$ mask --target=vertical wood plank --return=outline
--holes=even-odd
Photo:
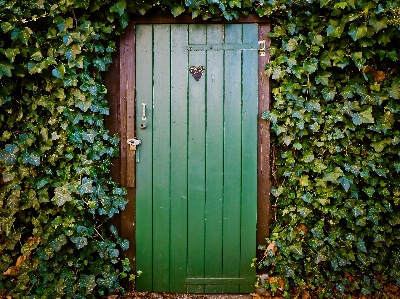
[[[227,50],[225,53],[225,62],[224,66],[225,76],[224,121],[225,130],[224,141],[224,192],[223,215],[223,277],[239,277],[240,251],[240,220],[241,182],[241,113],[242,99],[241,80],[242,76],[241,69],[241,50]],[[225,43],[241,43],[242,37],[242,25],[237,25],[229,24],[225,26]],[[227,293],[238,293],[240,288],[236,285],[225,285],[223,291]]]
[[[241,215],[241,247],[240,270],[240,277],[255,278],[255,268],[250,267],[251,261],[256,255],[256,241],[257,185],[257,124],[258,102],[258,74],[257,70],[258,62],[258,53],[255,51],[249,51],[243,50],[243,76],[242,80],[243,88],[242,130],[242,192]],[[243,43],[257,43],[258,39],[258,24],[243,24]],[[250,292],[254,292],[254,286],[250,285],[243,285],[239,288],[241,293]]]
[[[153,47],[154,51],[153,64],[153,135],[153,291],[168,291],[170,283],[169,278],[170,216],[170,114],[170,24],[153,25]]]
[[[109,107],[109,115],[105,115],[105,126],[108,131],[110,135],[120,134],[120,101],[119,97],[120,91],[120,55],[119,44],[117,43],[118,50],[112,56],[113,61],[108,70],[105,74],[105,85],[107,89],[107,93],[106,96]],[[110,176],[112,180],[120,184],[121,182],[120,174],[121,168],[120,170],[121,164],[120,157],[111,158]],[[109,225],[113,225],[117,227],[118,231],[120,232],[121,221],[120,213],[113,218],[109,221]]]
[[[127,186],[127,182],[126,178],[127,172],[126,166],[127,168],[127,142],[126,144],[127,136],[127,90],[127,80],[129,75],[129,71],[127,68],[127,64],[124,59],[128,58],[129,60],[130,52],[133,50],[128,48],[131,43],[128,31],[124,31],[120,37],[120,79],[119,83],[120,85],[119,92],[120,97],[119,101],[120,111],[120,131],[121,137],[120,150],[121,168],[120,177],[121,185],[125,187]]]
[[[206,187],[205,242],[205,277],[215,278],[222,277],[222,214],[223,192],[223,136],[224,132],[223,123],[223,102],[224,94],[223,51],[207,51],[207,62],[205,75],[207,80],[207,109],[206,136]],[[224,25],[207,25],[207,44],[222,44],[224,37]],[[205,285],[205,293],[221,293],[223,288],[219,285]]]
[[[122,62],[124,65],[121,69],[121,84],[125,85],[123,90],[121,89],[126,95],[126,133],[127,139],[135,138],[135,88],[136,84],[135,69],[135,24],[133,23],[125,29],[124,34],[128,35],[128,37],[124,39]],[[130,150],[127,145],[126,158],[126,187],[130,188],[135,187],[135,151]],[[134,193],[134,190],[130,191]],[[125,139],[124,142],[126,144]]]
[[[128,250],[124,252],[124,255],[129,258],[132,263],[134,269],[135,253],[135,248],[134,244],[135,240],[135,191],[133,188],[134,174],[134,152],[127,149],[126,139],[134,137],[134,108],[135,68],[135,24],[130,24],[124,31],[120,38],[120,97],[121,141],[121,184],[127,187],[127,196],[128,202],[125,208],[121,213],[121,238],[129,240],[130,246]]]
[[[188,201],[187,186],[187,136],[188,130],[187,113],[188,103],[187,99],[188,69],[188,52],[186,47],[188,43],[188,25],[171,25],[171,220],[171,224],[170,279],[171,281],[170,292],[181,293],[187,292],[185,282],[186,274],[187,240],[187,205]]]
[[[120,134],[120,97],[119,99],[120,91],[120,47],[118,42],[117,44],[117,50],[112,56],[112,63],[105,74],[105,85],[107,89],[106,97],[109,107],[109,115],[105,115],[105,126],[108,131],[110,135]],[[113,180],[119,184],[121,180],[120,175],[120,157],[111,158],[112,163],[112,167],[110,167],[110,175]]]
[[[188,259],[187,263],[188,271],[188,277],[204,277],[204,247],[205,229],[204,225],[205,209],[205,108],[205,75],[197,82],[190,74],[189,79],[189,107],[188,113],[189,117],[188,150]],[[206,25],[194,25],[189,25],[189,44],[206,44]],[[189,66],[204,66],[206,62],[206,55],[205,51],[191,51],[189,54]],[[188,293],[204,293],[204,285],[188,286]]]
[[[258,102],[258,170],[257,211],[257,245],[266,245],[265,238],[269,236],[270,206],[270,200],[269,196],[270,186],[270,139],[269,122],[260,118],[264,110],[269,110],[270,96],[269,78],[265,74],[265,65],[269,60],[269,54],[267,50],[265,57],[260,56],[258,60]],[[259,40],[266,40],[266,48],[268,48],[270,44],[270,40],[267,36],[267,34],[270,30],[270,25],[259,25]],[[262,259],[263,252],[262,250],[257,250],[257,257]],[[268,271],[264,268],[257,272],[261,273]]]
[[[141,54],[136,56],[136,115],[142,116],[142,102],[147,103],[147,111],[146,130],[137,130],[137,138],[142,140],[142,145],[139,146],[136,155],[136,169],[138,174],[136,185],[136,218],[137,222],[136,229],[136,269],[144,272],[136,281],[136,289],[139,291],[145,291],[152,290],[153,273],[152,264],[152,254],[153,256],[152,243],[153,226],[152,223],[153,216],[152,189],[152,154],[152,110],[153,88],[152,84],[153,80],[153,62],[152,58],[153,54],[152,33],[152,25],[136,25],[136,52]],[[141,117],[137,117],[136,122],[136,128],[142,122]]]

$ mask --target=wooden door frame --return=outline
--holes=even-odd
[[[135,183],[135,159],[134,152],[129,150],[127,139],[135,138],[135,36],[136,24],[196,24],[257,23],[259,27],[259,40],[265,40],[267,49],[271,40],[266,36],[270,29],[270,22],[268,18],[263,18],[252,14],[233,21],[205,21],[198,18],[192,19],[190,15],[182,15],[175,18],[171,15],[138,16],[132,20],[122,33],[117,44],[117,51],[113,56],[113,61],[105,76],[105,83],[110,111],[109,115],[105,118],[106,128],[113,134],[117,134],[121,137],[120,146],[120,154],[118,158],[113,158],[110,173],[112,179],[127,189],[127,196],[128,202],[124,211],[109,222],[117,227],[122,238],[129,240],[130,246],[128,250],[124,251],[124,256],[129,258],[135,270],[135,216],[136,212]],[[270,201],[269,197],[270,185],[270,137],[269,122],[261,118],[262,112],[269,109],[270,103],[270,94],[269,79],[264,73],[265,65],[269,60],[269,54],[267,50],[265,56],[259,56],[258,65],[258,146],[257,203],[257,228],[256,239],[257,245],[265,245],[265,238],[269,236],[270,210]],[[262,257],[263,251],[257,250],[257,256]]]

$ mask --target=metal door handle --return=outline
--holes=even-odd
[[[144,101],[142,104],[143,111],[142,109],[142,120],[146,120],[146,104]]]

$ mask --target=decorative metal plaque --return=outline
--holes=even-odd
[[[191,66],[189,70],[192,75],[196,81],[199,81],[202,76],[202,74],[203,74],[205,70],[204,66],[200,66],[196,67],[195,66]]]

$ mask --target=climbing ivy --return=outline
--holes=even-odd
[[[0,171],[2,175],[0,190],[0,289],[17,298],[95,298],[94,289],[99,294],[119,288],[119,278],[129,271],[129,263],[121,271],[116,263],[121,260],[121,252],[130,245],[119,237],[114,227],[110,227],[113,235],[106,234],[106,221],[126,206],[125,191],[110,179],[108,173],[111,157],[117,155],[118,137],[112,136],[105,130],[103,116],[108,114],[108,105],[105,99],[106,90],[102,82],[102,73],[111,62],[111,53],[115,51],[115,43],[113,37],[127,21],[120,3],[106,4],[101,1],[38,1],[7,0],[0,2],[0,139]]]
[[[269,268],[270,275],[284,278],[286,288],[292,285],[326,288],[327,297],[334,288],[338,293],[359,290],[367,294],[379,290],[382,281],[393,280],[400,284],[400,233],[399,130],[400,92],[399,57],[396,47],[400,41],[399,1],[275,0],[264,1],[244,0],[160,0],[156,1],[94,0],[0,0],[0,289],[17,298],[94,298],[121,288],[120,281],[131,270],[128,260],[122,260],[122,251],[128,248],[128,242],[121,239],[113,225],[108,231],[106,222],[126,206],[125,190],[112,181],[109,174],[110,158],[117,155],[119,140],[105,129],[103,116],[109,114],[103,78],[115,50],[117,37],[135,15],[162,12],[178,15],[185,13],[205,19],[234,19],[251,12],[272,18],[270,60],[265,69],[272,82],[272,108],[262,115],[271,122],[273,137],[273,173],[272,203],[276,210],[265,258],[259,264]]]
[[[392,280],[400,286],[400,179],[399,175],[400,137],[400,84],[398,47],[400,40],[399,1],[348,1],[310,0],[306,1],[269,1],[267,10],[273,13],[272,45],[269,50],[272,61],[266,65],[266,73],[271,76],[273,101],[271,110],[264,113],[263,117],[271,122],[273,135],[275,166],[273,170],[274,185],[271,191],[273,205],[277,210],[269,241],[270,245],[262,264],[271,267],[271,272],[299,286],[320,286],[328,297],[333,297],[337,293],[360,291],[365,294],[377,293],[385,281]]]

